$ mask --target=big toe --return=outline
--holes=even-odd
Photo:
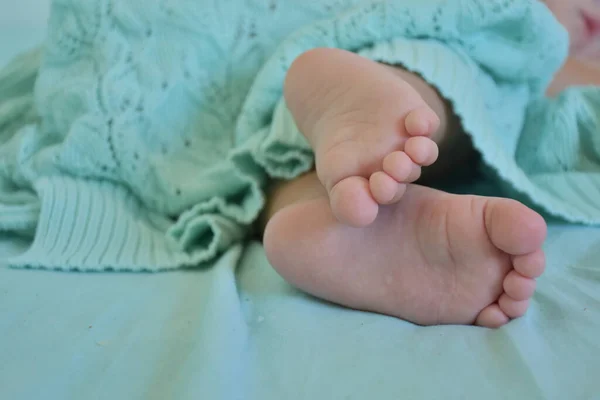
[[[364,227],[371,224],[377,217],[379,206],[370,193],[369,181],[361,177],[354,176],[341,181],[332,188],[329,193],[331,209],[336,219],[342,223],[355,227]]]
[[[496,247],[508,254],[515,256],[526,255],[538,251],[541,247],[546,237],[547,229],[544,219],[537,213],[517,201],[504,199],[493,199],[489,201],[485,210],[485,223],[486,229],[491,240]]]

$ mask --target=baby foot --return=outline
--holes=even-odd
[[[414,87],[401,77],[397,70],[345,51],[334,49],[318,49],[296,61],[290,73],[293,77],[302,74],[299,69],[312,69],[313,79],[305,78],[304,85],[317,84],[318,88],[303,102],[313,104],[309,121],[298,121],[301,129],[313,143],[318,177],[328,191],[332,210],[339,221],[355,227],[367,226],[375,220],[380,205],[392,204],[400,200],[406,189],[406,184],[416,181],[421,176],[421,167],[432,165],[438,157],[438,147],[429,137],[439,128],[440,120]],[[291,110],[298,109],[293,93],[301,91],[288,88],[286,97]],[[322,66],[319,70],[311,63],[310,56]]]
[[[266,228],[264,242],[268,259],[281,275],[295,286],[316,296],[353,308],[395,316],[422,325],[445,324],[474,324],[485,327],[498,327],[525,314],[535,289],[535,279],[544,271],[545,259],[541,248],[546,232],[545,222],[539,215],[515,200],[453,195],[410,184],[401,203],[383,207],[373,224],[359,229],[340,223],[332,213],[325,195],[285,207],[273,217]]]

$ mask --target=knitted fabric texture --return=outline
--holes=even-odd
[[[34,236],[28,252],[9,261],[15,267],[91,270],[160,270],[207,265],[228,247],[245,239],[265,203],[264,188],[271,178],[291,179],[312,168],[313,155],[282,101],[282,86],[287,69],[299,54],[314,47],[336,47],[356,52],[374,60],[395,63],[418,72],[450,100],[485,162],[509,189],[546,212],[574,222],[599,223],[600,214],[600,154],[597,108],[600,98],[596,88],[574,88],[555,99],[544,99],[543,92],[566,57],[569,38],[545,6],[534,0],[443,0],[409,1],[324,0],[309,2],[302,0],[159,0],[54,0],[48,37],[42,50],[19,57],[0,74],[0,229]]]

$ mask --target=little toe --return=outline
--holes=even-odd
[[[504,280],[503,285],[504,290],[507,295],[514,300],[519,301],[523,301],[528,299],[532,297],[535,291],[536,285],[536,280],[523,276],[514,270],[508,274]]]
[[[378,205],[371,195],[369,185],[369,181],[361,177],[354,176],[341,181],[332,188],[329,193],[331,209],[335,217],[341,222],[348,225],[356,227],[364,227],[371,224],[376,218],[378,213]]]
[[[417,180],[421,175],[421,167],[413,162],[413,161],[404,151],[396,151],[385,157],[383,161],[383,171],[398,182],[403,183],[411,183]]]
[[[436,162],[439,155],[439,150],[437,144],[432,140],[426,137],[414,137],[407,140],[405,144],[405,151],[412,161],[421,166],[429,166]]]
[[[406,189],[406,184],[397,182],[396,180],[384,172],[376,172],[370,178],[369,182],[371,193],[376,202],[383,205],[392,204],[400,200]]]
[[[522,317],[526,312],[529,306],[530,300],[523,300],[521,301],[515,300],[510,297],[505,293],[499,298],[498,304],[500,308],[508,317],[512,319]]]
[[[516,271],[520,273],[523,277],[534,278],[540,277],[543,273],[545,269],[546,259],[543,250],[539,249],[539,250],[533,253],[525,255],[513,257],[513,265]]]
[[[440,119],[428,106],[422,106],[410,112],[405,119],[405,127],[407,132],[412,136],[427,136],[433,134],[440,127]]]
[[[495,329],[500,327],[508,323],[510,319],[503,311],[498,304],[492,304],[481,311],[476,320],[475,325],[478,326]]]

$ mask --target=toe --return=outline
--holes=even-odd
[[[535,291],[536,285],[536,280],[521,275],[517,271],[513,270],[506,277],[503,283],[503,287],[505,292],[508,296],[514,300],[519,301],[523,301],[531,298]]]
[[[384,172],[377,172],[372,175],[369,181],[370,189],[372,195],[375,201],[380,204],[392,204],[400,200],[400,199],[406,190],[406,184],[400,183]]]
[[[427,136],[432,134],[439,128],[440,120],[438,116],[427,106],[423,106],[411,111],[407,116],[405,120],[405,128],[408,133],[413,136]]]
[[[498,304],[501,310],[510,318],[518,318],[524,316],[529,306],[530,301],[528,300],[519,301],[515,300],[510,297],[505,293],[499,298]]]
[[[416,174],[415,170],[419,169],[408,155],[402,151],[397,151],[391,153],[384,158],[383,163],[383,171],[398,182],[410,182],[409,178],[412,178]]]
[[[334,215],[341,222],[356,227],[363,227],[369,225],[375,220],[378,213],[378,205],[371,195],[368,181],[360,177],[351,177],[341,181],[331,189],[329,194],[331,208]]]
[[[479,315],[476,320],[475,325],[488,328],[498,328],[504,325],[510,321],[510,319],[503,311],[498,304],[492,304],[481,311]]]
[[[412,183],[416,181],[421,177],[422,173],[422,168],[418,165],[413,163],[412,167],[411,172],[408,177],[405,181],[405,183]]]
[[[405,151],[412,161],[421,166],[430,166],[436,161],[439,155],[439,150],[437,144],[432,140],[426,137],[412,137],[405,144]]]
[[[486,229],[491,240],[496,247],[510,255],[517,256],[530,254],[540,250],[545,239],[547,230],[546,224],[543,218],[535,212],[517,201],[504,199],[492,199],[488,201],[485,211],[485,223]]]
[[[517,271],[522,275],[526,277],[532,278],[536,278],[542,275],[545,269],[546,261],[544,251],[540,249],[530,254],[518,256],[513,257],[513,265],[516,271]]]

